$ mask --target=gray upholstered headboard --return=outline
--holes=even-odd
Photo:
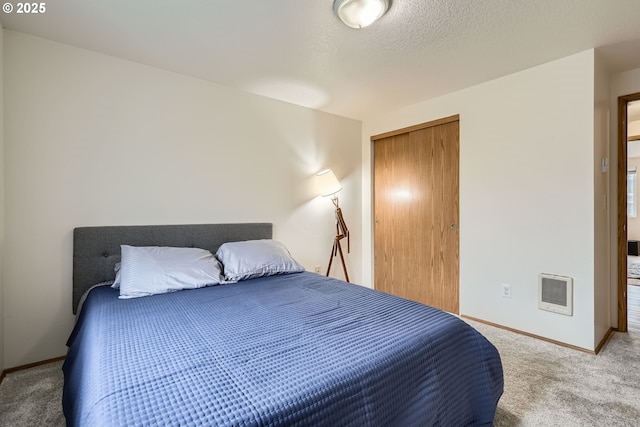
[[[138,226],[112,226],[75,228],[73,236],[73,312],[76,313],[78,304],[83,294],[94,285],[101,282],[114,279],[114,265],[120,261],[120,245],[192,247],[206,249],[215,254],[219,246],[225,242],[272,238],[272,223],[242,223],[235,224],[160,225]]]

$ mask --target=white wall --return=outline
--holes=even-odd
[[[346,221],[354,231],[361,229],[361,126],[360,122],[229,89],[222,86],[7,30],[4,35],[5,129],[5,252],[4,256],[5,326],[5,364],[6,368],[66,354],[65,342],[73,324],[71,304],[71,269],[72,229],[79,226],[102,225],[202,223],[260,221],[273,222],[275,237],[285,243],[295,257],[309,269],[318,264],[326,268],[334,233],[333,206],[329,200],[316,197],[313,175],[322,168],[332,167],[345,189],[339,194]],[[352,239],[352,254],[347,258],[354,281],[359,282],[361,268],[359,238]]]
[[[5,301],[4,297],[3,284],[4,269],[3,268],[4,238],[4,226],[5,222],[4,213],[4,164],[4,141],[3,102],[0,103],[0,371],[4,370],[4,307]],[[4,30],[0,24],[0,101],[3,99],[3,38]]]
[[[594,182],[594,50],[589,50],[575,55],[425,102],[365,120],[363,125],[363,280],[368,286],[372,285],[371,158],[370,136],[460,113],[460,311],[464,314],[590,350],[594,349]],[[574,277],[574,314],[570,317],[539,310],[537,306],[537,276],[540,271]],[[512,299],[500,297],[501,283],[512,284]]]
[[[610,194],[617,194],[617,158],[618,154],[617,143],[618,109],[618,97],[636,93],[640,93],[640,68],[611,75],[610,90],[610,107],[611,113],[610,140],[612,141],[610,155],[611,160]],[[616,249],[611,251],[611,266],[617,266],[617,201],[613,196],[610,201],[612,217],[610,231],[611,247]],[[612,325],[617,326],[618,319],[617,306],[618,302],[617,293],[617,268],[611,268],[611,295],[610,293]]]

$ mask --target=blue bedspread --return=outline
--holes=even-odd
[[[503,390],[502,368],[498,352],[482,335],[456,317],[430,307],[311,273],[301,273],[248,280],[243,282],[120,301],[114,288],[100,287],[90,292],[68,344],[69,350],[63,369],[65,376],[63,406],[68,426],[186,426],[190,425],[269,426],[314,425],[341,426],[492,425],[496,407]]]

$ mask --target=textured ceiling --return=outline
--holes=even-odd
[[[640,67],[640,0],[393,0],[389,12],[378,22],[362,30],[349,29],[332,14],[332,0],[101,0],[57,0],[46,3],[46,13],[38,15],[2,14],[0,21],[4,28],[24,32],[76,46],[348,117],[360,119],[457,90],[595,47],[603,47],[602,56],[615,72]]]

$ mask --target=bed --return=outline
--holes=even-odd
[[[502,365],[497,350],[481,334],[460,319],[442,311],[367,288],[303,271],[248,278],[229,283],[130,299],[119,299],[119,290],[108,286],[114,278],[114,266],[120,261],[121,245],[202,248],[214,254],[224,242],[271,241],[271,223],[157,226],[89,227],[74,229],[73,303],[75,311],[83,300],[68,344],[69,349],[64,365],[63,409],[68,426],[172,425],[269,426],[313,425],[345,426],[432,425],[448,426],[492,425],[497,403],[503,391]]]
[[[628,255],[628,278],[640,279],[640,256],[638,256]]]

